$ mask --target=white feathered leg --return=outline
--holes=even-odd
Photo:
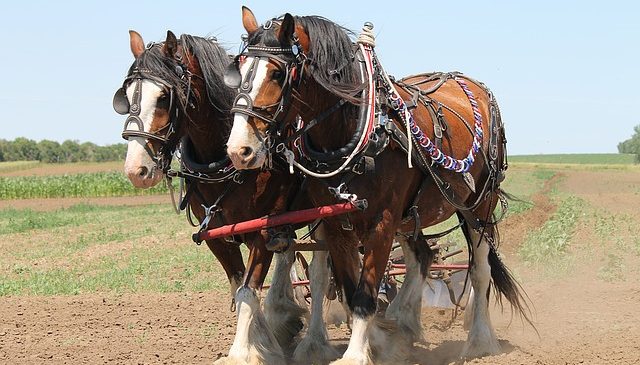
[[[294,300],[292,284],[290,274],[291,269],[295,261],[295,251],[289,251],[282,254],[275,254],[276,264],[271,286],[266,296],[264,306],[265,317],[270,328],[271,328],[276,339],[282,348],[287,348],[292,345],[292,341],[302,328],[303,324],[302,319],[308,311],[304,308],[300,307]]]
[[[267,365],[276,364],[286,364],[282,351],[266,321],[260,307],[260,302],[255,290],[242,286],[236,293],[237,327],[234,341],[229,351],[229,356],[218,360],[213,364],[221,365],[242,364],[249,364],[254,365],[263,364]]]
[[[413,250],[409,247],[406,239],[402,237],[397,237],[402,247],[406,268],[406,272],[403,284],[399,290],[398,294],[390,304],[385,314],[385,318],[396,321],[402,333],[406,335],[411,342],[424,340],[421,322],[422,293],[426,281],[422,276],[420,272],[420,265]]]
[[[373,316],[366,318],[354,315],[351,327],[352,329],[351,335],[348,347],[341,359],[338,360],[331,363],[331,365],[366,365],[370,363],[369,352],[369,344],[368,333],[369,326],[373,319]]]
[[[294,351],[294,360],[298,363],[324,364],[338,357],[338,352],[329,344],[327,331],[323,316],[323,303],[329,284],[329,274],[328,257],[329,253],[326,251],[315,251],[310,266],[310,283],[312,296],[311,311],[311,317],[307,331],[304,337]],[[317,237],[319,232],[323,227],[319,227],[316,233]]]
[[[469,229],[474,249],[473,260],[473,265],[470,271],[470,276],[474,294],[471,299],[472,303],[465,309],[471,313],[465,313],[465,322],[470,327],[467,341],[463,349],[462,358],[472,358],[490,354],[496,354],[502,352],[490,320],[487,295],[489,288],[491,277],[491,268],[488,260],[489,246],[484,237],[478,247],[477,244],[480,237],[479,233],[470,228]]]

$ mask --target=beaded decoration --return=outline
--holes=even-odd
[[[482,116],[479,110],[477,102],[473,93],[468,87],[464,79],[454,75],[454,80],[458,83],[466,95],[470,102],[474,117],[474,137],[473,142],[468,154],[464,159],[460,160],[448,155],[441,151],[419,127],[415,122],[413,116],[400,96],[394,92],[389,95],[392,105],[397,105],[396,109],[403,117],[408,124],[415,139],[426,151],[434,162],[449,170],[461,173],[467,172],[473,164],[475,160],[475,155],[481,147],[483,139]]]

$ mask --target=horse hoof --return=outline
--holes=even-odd
[[[496,338],[492,336],[489,336],[481,340],[477,338],[468,340],[464,347],[461,355],[461,359],[470,359],[482,357],[484,356],[500,354],[502,351],[500,346]]]
[[[214,362],[214,365],[249,365],[245,360],[236,358],[228,357],[222,357]]]
[[[368,359],[357,359],[343,358],[330,363],[330,365],[368,365],[369,363]]]
[[[293,358],[296,364],[328,364],[330,361],[338,358],[339,354],[335,348],[330,345],[326,339],[319,339],[313,336],[306,336],[298,345],[294,351]]]

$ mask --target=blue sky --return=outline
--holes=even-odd
[[[629,137],[640,119],[637,109],[640,102],[640,2],[537,1],[528,3],[511,1],[401,1],[298,1],[294,2],[224,1],[111,1],[105,2],[71,1],[27,1],[4,3],[0,12],[0,27],[5,55],[0,58],[0,138],[11,139],[20,136],[36,139],[92,141],[101,144],[121,142],[120,134],[124,118],[111,110],[111,99],[132,60],[128,44],[128,29],[134,29],[141,33],[146,42],[163,40],[168,28],[177,34],[214,35],[235,53],[242,33],[240,5],[248,5],[261,21],[288,11],[296,15],[321,15],[357,31],[365,21],[372,21],[378,34],[376,50],[386,70],[398,77],[420,72],[458,70],[486,83],[497,96],[507,128],[508,147],[511,154],[590,152],[616,152],[617,143]]]

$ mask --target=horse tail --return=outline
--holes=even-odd
[[[500,258],[496,249],[495,245],[490,244],[489,247],[488,261],[491,269],[491,275],[492,283],[498,303],[503,306],[502,297],[506,298],[510,305],[513,313],[518,313],[523,320],[525,321],[539,334],[531,319],[531,309],[529,305],[531,301],[526,292],[513,276],[513,275]],[[499,237],[496,230],[496,240]]]
[[[498,195],[501,195],[508,200],[511,201],[528,204],[529,205],[533,205],[533,202],[520,198],[506,191],[500,187],[498,187],[497,191]]]

